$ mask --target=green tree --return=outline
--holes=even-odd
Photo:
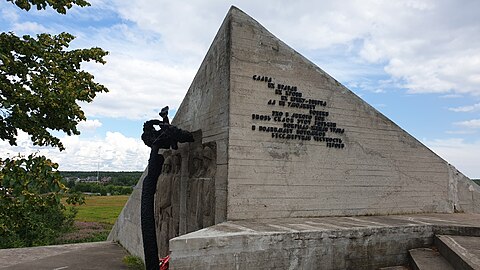
[[[10,145],[15,145],[19,129],[29,134],[33,143],[40,146],[54,146],[64,151],[64,147],[59,138],[53,136],[52,131],[62,131],[68,135],[79,134],[77,123],[87,119],[78,102],[91,102],[98,92],[108,92],[105,87],[93,81],[94,77],[81,69],[81,62],[92,61],[104,64],[103,58],[108,53],[99,48],[68,50],[69,44],[75,37],[65,32],[58,35],[40,34],[35,38],[27,35],[20,37],[11,32],[0,34],[0,139],[8,141]],[[0,248],[39,245],[51,243],[57,234],[71,225],[73,214],[68,212],[60,199],[67,195],[69,203],[81,203],[82,198],[71,194],[66,186],[60,182],[61,177],[57,169],[59,165],[42,156],[30,155],[28,157],[0,158]],[[40,10],[49,6],[63,15],[72,5],[87,6],[88,2],[81,0],[6,0],[27,11],[33,6]]]
[[[82,0],[7,0],[7,2],[11,2],[18,6],[18,7],[27,11],[30,10],[31,6],[35,6],[39,10],[46,9],[47,5],[51,7],[59,13],[66,14],[67,9],[70,9],[73,5],[77,5],[81,7],[90,6],[89,2]]]
[[[83,203],[83,198],[77,194],[69,194],[67,189],[61,182],[62,177],[57,170],[58,165],[45,157],[32,154],[26,158],[21,156],[14,158],[0,159],[0,222],[0,248],[30,246],[49,244],[64,231],[69,229],[72,225],[75,212],[70,208],[68,212],[65,205],[61,203],[61,198],[66,196],[69,204]]]

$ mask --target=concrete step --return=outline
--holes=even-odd
[[[456,269],[461,270],[480,270],[480,237],[466,236],[438,235],[436,235],[434,241],[435,244],[439,251]]]
[[[428,248],[419,248],[415,249],[409,250],[410,259],[411,261],[411,265],[413,270],[455,270],[455,268],[443,257],[441,255],[438,251]]]
[[[391,266],[389,267],[384,267],[377,269],[380,270],[412,270],[406,266]]]

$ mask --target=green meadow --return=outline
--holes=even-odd
[[[113,225],[128,199],[130,197],[127,195],[119,195],[117,196],[87,196],[84,205],[76,206],[78,212],[75,219],[76,221],[85,222],[96,222]]]
[[[118,216],[122,210],[129,197],[128,195],[120,195],[116,196],[85,196],[85,204],[78,206],[74,206],[77,211],[73,230],[63,235],[56,240],[56,244],[78,243],[85,242],[105,241]]]

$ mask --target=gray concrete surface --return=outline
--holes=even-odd
[[[412,265],[413,270],[456,270],[438,251],[428,248],[416,248],[418,249],[413,249],[409,251],[410,256],[412,261],[411,265]]]
[[[128,269],[122,260],[129,253],[120,246],[112,242],[97,242],[93,243],[86,243],[65,245],[47,246],[27,248],[5,249],[0,249],[0,269],[5,270],[62,270],[93,269],[91,270],[120,269]]]
[[[135,187],[127,202],[118,217],[107,239],[109,241],[115,241],[119,243],[132,254],[143,259],[144,257],[143,244],[142,240],[140,215],[141,211],[140,207],[141,197],[141,192],[143,181],[146,175],[146,171],[145,171]]]
[[[423,247],[431,247],[434,234],[480,235],[480,214],[420,214],[413,215],[305,218],[230,221],[175,238],[170,241],[172,269],[209,269],[213,270],[246,269],[374,269],[390,266],[408,264],[408,250]]]
[[[228,151],[228,189],[227,220],[302,217],[358,215],[379,215],[421,213],[451,213],[455,211],[480,212],[479,188],[454,168],[412,136],[318,67],[272,34],[259,23],[239,9],[231,8],[223,25],[229,25],[230,53],[230,119]],[[296,87],[296,93],[301,93],[303,99],[325,101],[327,106],[316,106],[315,111],[329,112],[323,121],[337,124],[345,133],[325,132],[325,137],[340,139],[346,146],[342,149],[326,147],[325,141],[271,138],[272,133],[259,131],[261,127],[283,128],[287,112],[291,116],[295,114],[310,115],[310,110],[278,105],[282,97],[291,102],[292,94],[284,90],[277,91],[279,84]],[[252,79],[254,75],[270,77],[275,88],[269,88],[266,82]],[[266,120],[252,118],[252,114],[271,116]],[[276,122],[272,111],[283,113]],[[299,119],[294,119],[294,124],[300,123]],[[300,129],[291,128],[294,133]],[[267,104],[274,101],[275,105]]]

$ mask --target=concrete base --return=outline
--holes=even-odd
[[[423,214],[421,215],[403,215],[381,216],[306,218],[264,220],[260,221],[234,221],[226,222],[170,240],[171,269],[179,269],[370,269],[398,265],[407,265],[409,249],[432,246],[434,234],[463,235],[480,236],[480,214]]]

